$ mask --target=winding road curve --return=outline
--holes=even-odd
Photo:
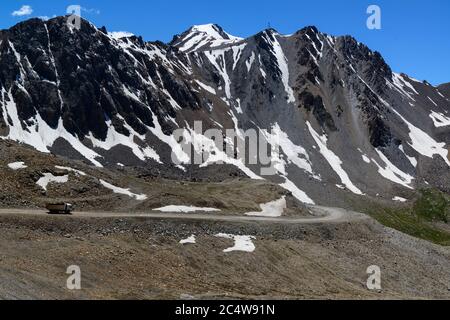
[[[305,217],[298,218],[292,217],[276,217],[240,216],[223,215],[202,213],[195,214],[175,213],[158,212],[142,213],[124,213],[102,212],[76,212],[69,217],[90,218],[138,218],[161,219],[188,220],[218,221],[231,222],[256,222],[273,223],[296,224],[340,223],[345,222],[358,221],[368,219],[367,215],[339,208],[315,206],[309,206],[312,216],[311,218]],[[39,216],[45,216],[51,218],[56,216],[49,215],[43,210],[15,209],[0,209],[0,217],[10,215]]]

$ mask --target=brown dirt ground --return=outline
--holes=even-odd
[[[197,299],[215,298],[286,299],[359,299],[450,298],[450,250],[419,240],[383,227],[371,219],[358,222],[333,224],[301,225],[188,221],[136,218],[99,218],[2,215],[0,219],[0,298],[17,299],[169,299],[191,296]],[[224,253],[223,249],[231,246],[233,241],[214,237],[219,232],[256,236],[254,253],[238,252]],[[381,266],[383,291],[379,292],[370,291],[364,287],[367,279],[366,268],[371,265]],[[79,265],[82,273],[82,291],[70,291],[66,289],[66,268],[70,265]],[[178,242],[192,234],[197,235],[197,244],[182,245]]]

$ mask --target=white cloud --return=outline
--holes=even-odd
[[[115,39],[119,39],[125,37],[130,37],[134,35],[134,34],[131,33],[126,31],[118,31],[116,32],[109,32],[108,34]]]
[[[28,5],[23,5],[20,9],[13,12],[12,15],[13,16],[24,16],[31,15],[33,11],[32,7]]]

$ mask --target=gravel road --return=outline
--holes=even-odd
[[[360,213],[349,211],[344,209],[318,206],[310,206],[311,217],[303,217],[299,218],[289,217],[277,217],[239,216],[222,215],[215,213],[197,213],[193,214],[160,212],[138,213],[102,212],[76,212],[70,217],[115,218],[137,218],[160,219],[183,220],[196,220],[213,221],[236,222],[260,222],[271,223],[294,224],[306,224],[329,223],[349,222],[366,219],[367,217]],[[49,215],[46,211],[42,210],[12,209],[0,209],[0,215],[15,215],[38,216],[46,216],[50,219],[55,215]]]

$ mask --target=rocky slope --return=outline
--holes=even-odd
[[[157,171],[135,167],[96,168],[83,163],[40,152],[13,142],[0,140],[0,208],[44,208],[47,203],[58,202],[68,202],[74,205],[76,211],[125,212],[148,212],[154,209],[169,206],[189,206],[218,209],[217,214],[232,215],[261,211],[260,205],[285,198],[286,204],[284,215],[299,215],[308,213],[304,206],[281,187],[268,181],[249,179],[244,176],[226,176],[227,171],[222,168],[222,175],[216,175],[217,180],[214,181],[207,177],[208,172],[197,172],[195,181],[174,181],[173,178]]]
[[[9,214],[0,216],[0,297],[4,299],[252,299],[449,299],[450,250],[388,229],[371,220],[356,223],[289,225],[265,223],[233,223],[198,221],[149,220],[133,218],[54,217]],[[222,252],[233,245],[234,240],[217,237],[218,233],[253,235],[254,252]],[[382,269],[382,291],[367,291],[367,267],[376,264]],[[74,264],[80,265],[82,276],[82,290],[66,290],[67,267]],[[183,245],[178,242],[195,234],[196,243]]]
[[[438,86],[438,88],[439,92],[443,95],[448,99],[450,96],[450,83],[444,83],[446,84],[442,84]]]
[[[292,192],[302,202],[341,205],[348,200],[381,197],[389,200],[406,198],[418,187],[432,185],[449,192],[450,97],[446,86],[438,88],[392,71],[381,55],[348,36],[336,37],[322,33],[314,27],[307,27],[287,37],[270,28],[246,39],[231,36],[217,25],[196,26],[177,36],[169,43],[145,42],[139,37],[114,38],[105,28],[98,28],[83,19],[80,31],[67,24],[65,16],[46,21],[32,19],[0,32],[0,136],[32,146],[39,151],[84,161],[95,167],[135,166],[145,170],[156,168],[175,179],[191,178],[220,159],[232,170],[254,179],[267,179]],[[265,140],[280,147],[280,155],[272,153],[275,175],[262,176],[261,166],[229,156],[204,132],[210,128],[264,131]],[[201,166],[190,164],[189,155],[182,150],[182,142],[172,134],[179,128],[186,128],[185,141],[194,141],[194,152],[209,151]],[[235,141],[226,140],[226,147],[235,147],[245,136],[241,131]],[[195,121],[202,121],[202,133],[194,133]],[[220,170],[209,170],[208,174],[213,181]],[[172,154],[180,163],[173,163]]]

